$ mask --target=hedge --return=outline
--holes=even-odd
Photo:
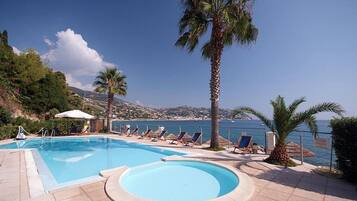
[[[357,182],[357,118],[356,117],[352,118],[343,118],[335,119],[331,120],[331,124],[333,136],[333,142],[336,154],[337,160],[337,165],[338,169],[342,171],[345,178],[350,181]]]
[[[0,127],[0,140],[2,140],[16,137],[17,133],[17,127],[15,126],[4,126]]]
[[[11,117],[11,113],[6,109],[0,106],[0,126],[3,126],[11,122],[12,118]]]
[[[30,133],[35,134],[41,129],[44,128],[50,130],[55,127],[59,129],[60,131],[65,132],[70,126],[72,124],[78,127],[82,127],[84,122],[80,120],[60,119],[45,120],[35,121],[24,118],[19,117],[15,119],[9,124],[4,126],[0,126],[0,140],[5,139],[13,138],[16,137],[17,133],[18,126],[20,126],[24,127],[24,129]]]

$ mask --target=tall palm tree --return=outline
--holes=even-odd
[[[107,132],[109,132],[111,127],[110,126],[110,121],[112,117],[112,105],[114,97],[114,94],[125,96],[127,93],[127,84],[125,80],[126,76],[121,73],[116,67],[108,67],[104,70],[99,72],[93,84],[94,88],[95,86],[95,91],[101,93],[107,93]]]
[[[219,135],[219,127],[218,123],[219,117],[219,106],[218,104],[220,92],[220,73],[221,57],[225,46],[229,46],[236,42],[239,44],[248,44],[256,40],[258,31],[252,22],[251,8],[252,4],[252,0],[183,0],[182,2],[184,9],[183,15],[179,22],[179,30],[180,36],[176,42],[176,46],[187,48],[189,52],[192,52],[198,44],[199,40],[207,31],[210,27],[210,38],[203,46],[201,50],[203,58],[210,59],[211,67],[210,93],[211,107],[211,141],[210,148],[219,148],[219,143],[218,139]]]
[[[248,115],[252,115],[256,117],[262,121],[270,130],[274,132],[277,140],[276,145],[269,157],[264,161],[276,164],[286,165],[291,162],[286,149],[286,139],[290,133],[294,131],[299,126],[304,123],[307,125],[311,133],[316,137],[318,132],[318,129],[315,115],[321,112],[332,112],[337,114],[341,116],[344,111],[340,105],[331,102],[327,102],[315,105],[306,110],[301,112],[297,112],[297,109],[302,103],[306,102],[305,98],[300,98],[293,101],[287,108],[284,98],[279,95],[276,99],[271,101],[271,104],[273,108],[273,120],[271,120],[265,116],[261,113],[249,107],[241,107],[234,110],[232,114],[233,116]]]

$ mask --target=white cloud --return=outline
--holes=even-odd
[[[71,86],[85,90],[93,91],[94,89],[94,87],[90,84],[83,84],[79,81],[74,78],[73,78],[71,74],[65,74],[66,78],[66,80],[69,86]]]
[[[20,55],[21,51],[17,48],[14,46],[12,46],[13,52],[18,55]]]
[[[44,54],[42,55],[42,59],[47,63],[53,68],[64,72],[68,80],[67,81],[70,85],[84,89],[85,88],[89,89],[94,78],[98,71],[103,70],[107,66],[114,66],[114,64],[104,61],[102,56],[95,50],[89,47],[87,42],[83,39],[82,35],[75,33],[72,29],[68,29],[64,31],[57,32],[56,36],[57,38],[55,42],[53,42],[47,38],[44,39],[44,42],[49,46],[49,50]]]
[[[49,46],[53,46],[53,42],[49,39],[48,38],[44,38],[44,42]]]

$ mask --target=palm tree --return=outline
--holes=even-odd
[[[286,148],[286,139],[290,133],[294,131],[297,127],[304,123],[307,125],[310,131],[315,138],[317,135],[318,129],[315,115],[321,112],[332,112],[337,114],[341,116],[344,111],[341,106],[335,103],[329,102],[318,104],[304,111],[300,112],[296,111],[300,104],[306,102],[305,98],[301,98],[294,100],[287,108],[283,97],[279,96],[276,99],[271,101],[271,104],[273,108],[273,120],[269,119],[261,113],[249,107],[241,107],[234,110],[232,114],[234,116],[239,116],[243,114],[247,115],[249,114],[254,116],[261,120],[270,130],[274,132],[277,140],[276,145],[274,149],[269,156],[265,161],[270,163],[286,165],[294,163],[290,160]]]
[[[210,93],[211,107],[211,142],[210,147],[214,149],[219,148],[219,143],[218,139],[219,135],[219,127],[218,123],[219,115],[219,108],[218,104],[220,92],[220,73],[221,57],[225,46],[229,46],[236,42],[240,44],[248,44],[256,40],[258,31],[252,23],[252,19],[251,10],[252,0],[182,0],[184,11],[179,23],[179,30],[180,36],[174,45],[181,47],[186,47],[190,53],[194,50],[200,39],[211,27],[210,38],[203,46],[201,50],[203,58],[210,59],[211,67]]]
[[[110,121],[112,117],[112,106],[114,95],[115,94],[125,96],[127,93],[127,84],[125,80],[126,76],[121,73],[116,67],[108,67],[104,70],[99,72],[93,84],[94,88],[95,86],[95,91],[101,93],[107,93],[107,132],[109,132],[111,127],[110,126]]]

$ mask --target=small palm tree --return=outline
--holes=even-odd
[[[269,119],[261,113],[249,107],[242,107],[238,108],[233,111],[233,117],[250,114],[254,116],[261,120],[270,130],[274,132],[277,140],[276,145],[274,149],[270,155],[265,161],[271,163],[285,165],[294,163],[290,160],[286,148],[286,139],[290,133],[294,131],[298,126],[304,123],[309,127],[309,129],[315,138],[317,135],[318,129],[315,114],[322,112],[332,112],[340,115],[344,112],[341,106],[335,103],[328,102],[319,104],[312,107],[304,111],[300,112],[296,112],[296,111],[300,104],[306,102],[305,98],[300,98],[293,101],[287,108],[283,97],[279,96],[276,99],[271,101],[271,104],[273,108],[273,120]]]
[[[210,147],[214,149],[219,148],[219,140],[218,142],[219,132],[218,122],[219,116],[219,108],[218,104],[220,91],[220,73],[221,57],[225,46],[229,46],[236,42],[240,44],[248,44],[256,40],[258,31],[255,27],[252,22],[251,10],[252,0],[183,0],[184,13],[179,22],[179,30],[180,36],[175,45],[181,47],[186,47],[191,52],[194,50],[200,40],[210,27],[210,40],[204,44],[201,50],[204,58],[210,59],[211,65],[210,95],[211,105],[211,142]]]
[[[108,67],[104,70],[99,72],[93,84],[94,88],[95,86],[95,91],[101,93],[107,93],[107,132],[109,132],[111,127],[110,126],[110,121],[112,117],[112,105],[114,97],[114,94],[125,96],[127,93],[127,84],[125,80],[126,76],[121,73],[116,67]]]

